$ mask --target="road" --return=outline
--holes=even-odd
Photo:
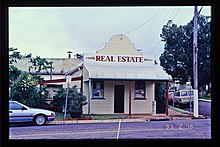
[[[9,129],[9,139],[26,139],[24,140],[33,139],[112,139],[116,140],[121,139],[155,139],[159,138],[182,139],[211,139],[211,119],[193,119],[191,120],[179,120],[167,121],[133,122],[126,122],[98,123],[90,123],[68,124],[53,125],[37,126],[30,125],[28,126],[11,126]]]
[[[205,116],[209,118],[211,118],[211,102],[207,102],[205,101],[199,100],[199,115],[201,115]],[[183,110],[190,111],[190,108],[188,107],[186,108],[182,108]],[[193,112],[193,107],[192,107],[191,111],[192,110],[191,112]]]

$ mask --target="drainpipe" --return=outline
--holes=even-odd
[[[83,76],[81,74],[81,88],[80,90],[83,94]]]
[[[129,118],[131,118],[131,97],[132,85],[132,81],[129,81]]]
[[[92,96],[92,92],[91,79],[89,79],[89,84],[88,93],[89,91],[88,96],[88,114],[90,114],[90,100]]]

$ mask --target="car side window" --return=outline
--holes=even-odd
[[[9,105],[9,109],[12,110],[22,110],[23,107],[24,109],[24,107],[16,103],[12,102],[10,102]]]
[[[187,96],[187,91],[182,91],[181,94],[181,96]]]

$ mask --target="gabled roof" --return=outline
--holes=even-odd
[[[79,64],[79,59],[75,58],[46,58],[47,61],[52,62],[54,63],[52,65],[54,69],[52,70],[52,74],[59,74],[64,75],[69,71],[71,70]],[[28,69],[32,64],[28,61],[30,61],[30,58],[24,58],[16,61],[18,62],[13,64],[13,65],[20,69],[24,71],[27,71],[28,73],[29,69]],[[40,73],[42,74],[49,74],[50,70],[49,68],[48,71],[44,70]],[[37,71],[32,70],[33,73]]]
[[[112,36],[109,41],[110,42],[105,43],[105,47],[102,49],[96,52],[99,54],[109,54],[126,55],[142,55],[142,53],[137,50],[134,46],[134,45],[126,35],[122,34],[117,34],[113,36]]]
[[[83,66],[83,62],[82,62],[79,64],[74,68],[66,73],[65,76],[70,75],[71,75],[77,71],[79,71],[79,68],[80,70]]]

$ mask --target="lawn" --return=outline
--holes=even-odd
[[[128,117],[121,115],[102,115],[98,114],[100,115],[96,114],[91,114],[91,116],[93,120],[97,120],[110,119],[123,119]]]
[[[199,99],[211,100],[211,97],[209,96],[199,96]]]
[[[81,118],[78,119],[87,119],[98,120],[113,119],[122,119],[127,118],[127,116],[119,115],[109,115],[93,114],[90,115],[86,114],[82,114]],[[64,120],[64,114],[62,113],[56,112],[56,116],[55,120]],[[70,120],[72,119],[69,114],[70,113],[67,113],[66,118],[66,120]]]
[[[63,120],[64,118],[64,114],[59,112],[56,112],[56,116],[55,120]],[[67,113],[66,118],[67,119],[71,119],[70,115]]]

